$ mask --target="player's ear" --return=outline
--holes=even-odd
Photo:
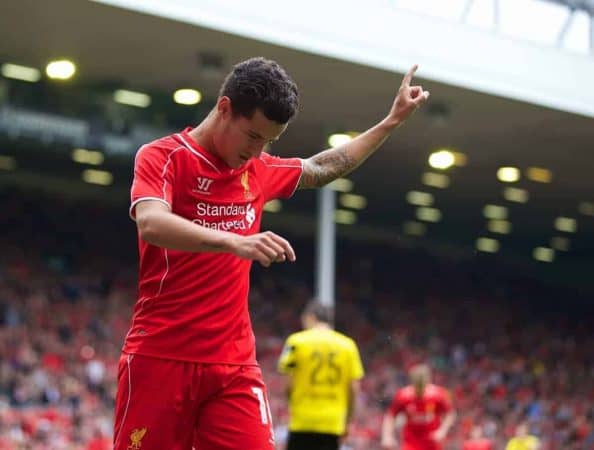
[[[216,107],[219,115],[224,118],[227,119],[231,117],[233,112],[232,109],[231,99],[226,96],[222,96],[218,98]]]

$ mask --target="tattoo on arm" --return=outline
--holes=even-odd
[[[304,161],[303,171],[298,188],[302,189],[313,188],[319,188],[338,178],[347,174],[357,167],[358,162],[347,153],[346,148],[339,147],[324,151]]]

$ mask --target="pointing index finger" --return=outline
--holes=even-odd
[[[402,82],[402,86],[409,86],[417,69],[418,69],[418,64],[414,64],[405,75]]]

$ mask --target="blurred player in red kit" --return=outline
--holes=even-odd
[[[483,429],[479,426],[474,426],[470,433],[470,438],[464,442],[462,450],[494,450],[493,444],[490,439],[485,438],[483,435]]]
[[[440,450],[449,430],[455,421],[456,415],[451,403],[450,395],[446,389],[430,383],[430,368],[424,364],[419,364],[412,367],[408,373],[412,384],[397,391],[383,419],[381,440],[382,448],[387,449],[394,449],[398,448],[394,433],[395,418],[400,414],[404,414],[406,422],[402,432],[402,450]]]
[[[276,262],[295,261],[296,256],[289,242],[275,233],[259,231],[264,204],[272,199],[290,197],[295,190],[320,187],[354,170],[382,144],[385,140],[429,95],[419,86],[410,86],[416,65],[406,74],[386,118],[348,143],[304,158],[281,158],[267,153],[267,146],[280,138],[298,108],[297,86],[283,68],[273,61],[262,58],[254,58],[238,63],[224,80],[215,107],[199,125],[143,145],[136,154],[131,195],[130,216],[136,221],[140,260],[138,297],[120,361],[115,411],[114,450],[188,450],[235,449],[270,450],[274,448],[271,417],[261,372],[256,360],[254,336],[248,311],[249,274],[252,260],[266,267]]]

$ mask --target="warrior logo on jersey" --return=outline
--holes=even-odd
[[[196,177],[197,185],[197,189],[193,190],[196,192],[203,194],[210,195],[209,188],[210,190],[211,185],[213,182],[213,180],[205,177]]]

